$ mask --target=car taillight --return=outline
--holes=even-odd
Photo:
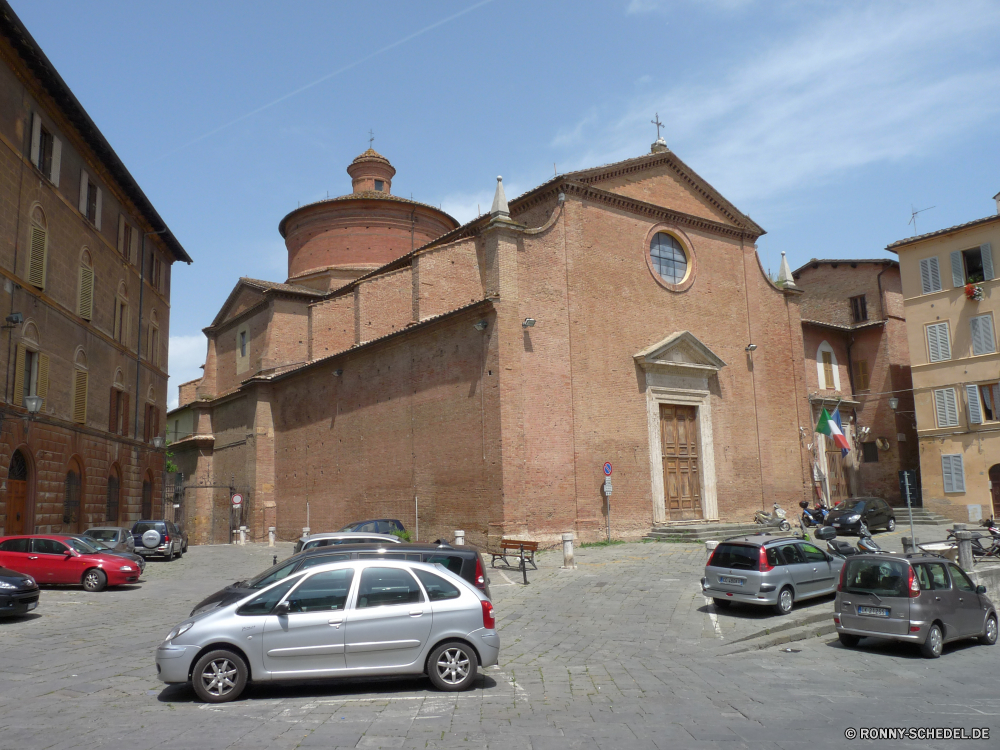
[[[475,586],[485,591],[485,578],[481,560],[477,554],[476,562],[475,577]]]
[[[718,549],[717,549],[712,552],[706,566],[709,566],[714,567],[714,559],[718,553]]]
[[[920,594],[920,589],[919,582],[915,575],[914,568],[913,570],[912,565],[909,569],[908,580],[909,598],[917,598]]]
[[[487,600],[481,601],[483,616],[483,627],[486,629],[495,629],[495,621],[492,603]]]
[[[164,537],[164,543],[170,543],[170,536],[165,534]]]
[[[767,559],[767,554],[765,548],[761,547],[759,550],[759,572],[767,572],[773,569],[775,567],[769,563]]]
[[[845,582],[846,570],[847,565],[845,564],[842,568],[837,587],[837,591],[844,591],[845,586]]]

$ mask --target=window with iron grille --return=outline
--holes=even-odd
[[[108,478],[106,498],[106,523],[113,524],[118,522],[120,489],[120,482],[118,476],[113,474]]]
[[[142,494],[141,517],[145,519],[152,518],[152,483],[148,480],[144,480],[142,487]]]
[[[81,480],[79,474],[71,470],[66,474],[65,485],[63,523],[75,527],[79,521],[80,507]]]
[[[858,295],[849,299],[851,307],[852,319],[854,323],[860,323],[868,320],[866,301],[866,295]]]

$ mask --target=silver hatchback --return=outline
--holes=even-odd
[[[793,537],[773,537],[767,534],[729,538],[719,544],[706,565],[702,586],[704,595],[712,598],[718,607],[727,607],[733,602],[770,606],[779,614],[789,614],[797,601],[834,593],[844,560],[833,556],[806,541]]]
[[[479,668],[497,664],[500,644],[490,601],[482,592],[441,565],[377,559],[332,563],[303,570],[231,604],[189,618],[173,629],[156,651],[157,676],[165,683],[190,683],[201,700],[214,703],[232,700],[240,695],[249,681],[261,682],[318,678],[426,674],[438,689],[452,691],[471,688]]]

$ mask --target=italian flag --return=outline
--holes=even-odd
[[[850,449],[849,443],[842,431],[840,424],[839,415],[835,409],[835,416],[830,415],[824,407],[821,413],[815,432],[825,435],[833,441],[846,454]]]

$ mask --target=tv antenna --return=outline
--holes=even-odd
[[[917,233],[916,220],[918,214],[931,209],[935,208],[937,206],[932,206],[927,208],[918,210],[914,209],[913,205],[911,203],[911,218],[908,224],[913,224],[913,233],[915,237]]]

